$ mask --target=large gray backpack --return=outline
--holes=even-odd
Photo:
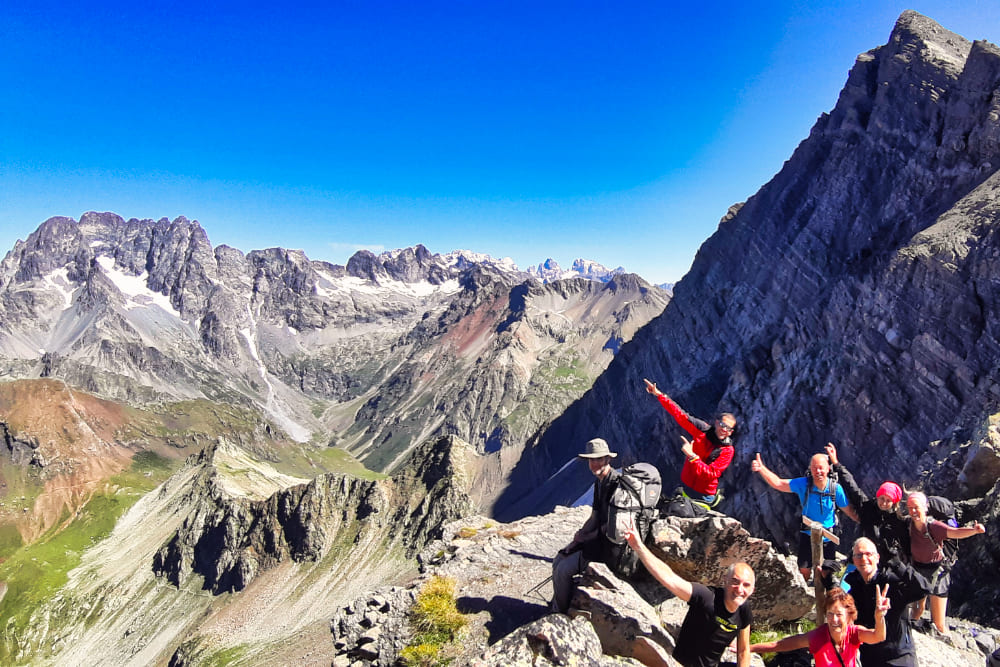
[[[650,463],[636,463],[624,468],[610,500],[606,536],[615,546],[612,550],[611,562],[606,563],[620,576],[631,577],[638,568],[638,559],[635,553],[625,545],[625,534],[633,525],[637,530],[641,539],[646,542],[650,534],[652,526],[657,514],[656,508],[661,494],[661,478],[658,469]]]

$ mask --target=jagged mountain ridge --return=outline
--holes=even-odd
[[[1000,189],[1000,49],[984,40],[971,43],[913,11],[901,14],[887,44],[860,55],[832,112],[823,114],[780,172],[744,204],[733,206],[701,249],[663,314],[636,334],[587,394],[533,441],[512,475],[512,486],[494,507],[502,518],[567,502],[587,484],[584,472],[571,468],[526,499],[590,437],[603,436],[628,460],[653,460],[665,471],[680,470],[679,430],[642,387],[646,376],[697,416],[710,417],[717,409],[734,411],[740,422],[736,460],[724,479],[728,502],[724,507],[759,534],[790,542],[797,524],[795,499],[772,491],[750,473],[749,461],[757,453],[784,478],[803,474],[810,456],[832,440],[865,489],[874,491],[884,478],[915,486],[942,463],[932,444],[950,437],[967,440],[997,411],[1000,398],[1000,296],[995,286]],[[949,490],[952,495],[987,494],[993,483]],[[988,535],[974,549],[996,552],[995,538]]]
[[[139,403],[198,397],[260,407],[273,422],[298,441],[333,435],[376,468],[396,465],[423,437],[455,432],[486,451],[518,442],[579,395],[635,330],[663,309],[668,295],[627,273],[608,283],[539,286],[510,263],[465,251],[435,256],[421,246],[376,255],[360,250],[344,267],[310,260],[302,252],[275,248],[245,254],[224,244],[213,248],[201,226],[184,218],[126,221],[113,214],[86,213],[79,221],[53,217],[8,253],[0,267],[0,368],[11,377],[56,377],[104,396]],[[552,388],[561,397],[550,406],[536,406],[512,425],[504,416],[531,393],[547,394]],[[581,382],[563,382],[564,367]],[[535,358],[543,349],[551,367]],[[477,338],[462,341],[461,329]],[[576,307],[580,320],[566,315]]]

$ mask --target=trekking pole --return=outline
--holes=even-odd
[[[526,590],[525,596],[529,596],[537,594],[539,598],[542,598],[541,594],[539,593],[540,589],[552,580],[552,575],[550,575],[533,587],[527,591]]]
[[[836,545],[840,545],[839,537],[824,528],[822,524],[811,520],[803,516],[802,521],[810,530],[813,569],[814,591],[817,617],[816,621],[818,626],[824,618],[826,609],[825,588],[821,577],[818,572],[823,556],[823,538],[826,537]]]

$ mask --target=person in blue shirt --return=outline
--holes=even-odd
[[[821,523],[826,529],[833,532],[836,524],[836,512],[838,508],[857,522],[857,514],[850,504],[842,487],[836,482],[830,479],[830,461],[826,454],[820,453],[813,456],[810,462],[809,472],[807,476],[792,479],[781,478],[764,465],[759,452],[751,465],[752,470],[759,473],[766,483],[776,490],[788,493],[794,493],[799,497],[803,515],[812,521]],[[805,579],[809,580],[813,565],[809,529],[804,529],[799,535],[797,562],[800,571]],[[835,560],[835,545],[824,537],[823,556],[825,560]]]

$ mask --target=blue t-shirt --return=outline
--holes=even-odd
[[[807,485],[812,485],[811,479],[805,477],[789,479],[789,489],[798,496],[803,509],[803,515],[811,520],[820,522],[825,528],[830,529],[836,524],[836,507],[844,508],[850,504],[840,484],[835,484],[835,497],[820,491],[813,486],[809,491],[807,501],[806,494]],[[827,488],[831,482],[828,479]],[[801,531],[808,533],[808,529]]]

